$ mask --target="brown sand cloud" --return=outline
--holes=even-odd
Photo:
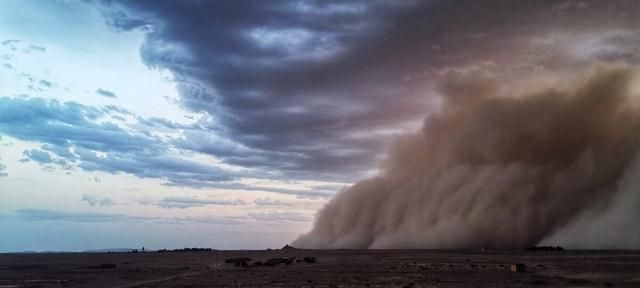
[[[313,230],[294,241],[293,246],[312,248],[515,248],[533,245],[554,234],[557,240],[567,236],[556,236],[573,223],[580,223],[585,214],[602,215],[612,208],[617,200],[621,178],[627,179],[640,145],[640,109],[630,87],[638,72],[628,67],[599,66],[577,80],[561,84],[562,88],[539,89],[540,93],[525,95],[507,95],[491,76],[470,72],[451,72],[441,86],[445,101],[440,113],[427,118],[420,132],[400,137],[381,166],[379,175],[359,182],[341,192],[318,212]]]

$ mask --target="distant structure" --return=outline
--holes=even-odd
[[[300,249],[294,247],[287,244],[287,245],[284,246],[279,250],[286,251],[284,252],[289,251],[296,251]]]
[[[510,270],[513,272],[525,272],[526,268],[525,269],[525,264],[521,263],[515,263],[517,264],[513,264],[510,266]]]

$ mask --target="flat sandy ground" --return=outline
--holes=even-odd
[[[0,254],[0,288],[13,287],[640,287],[640,251],[575,251],[553,252],[495,251],[379,250],[375,251],[353,250],[271,250],[267,251],[221,251],[217,252],[141,253]],[[252,266],[254,262],[279,257],[294,257],[298,258],[316,256],[316,263],[294,262],[289,265],[282,264],[275,266]],[[225,264],[223,260],[234,257],[250,257],[249,267],[236,267],[232,264]],[[510,264],[525,263],[526,272],[510,272]]]

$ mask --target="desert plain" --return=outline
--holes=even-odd
[[[115,253],[64,253],[0,254],[0,288],[19,287],[240,287],[640,287],[640,251],[556,251],[424,250],[329,250],[277,249],[273,250],[238,251]],[[267,267],[268,259],[290,259],[289,264],[281,263]],[[224,263],[237,258],[244,258],[246,264]],[[514,271],[514,264],[524,264],[524,271]],[[315,257],[314,264],[301,260],[306,257]]]

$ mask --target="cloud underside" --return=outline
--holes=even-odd
[[[296,189],[264,187],[242,183],[243,178],[278,178],[284,175],[258,169],[237,171],[219,168],[219,166],[189,159],[193,151],[184,145],[183,134],[192,135],[204,135],[209,132],[197,124],[191,125],[181,125],[161,119],[144,119],[136,116],[136,122],[132,124],[114,120],[110,116],[119,115],[125,117],[132,116],[131,112],[113,106],[95,107],[87,106],[74,102],[59,102],[55,100],[13,98],[3,97],[0,101],[0,129],[4,134],[21,140],[42,143],[39,148],[24,150],[22,162],[34,162],[49,170],[57,168],[71,172],[78,170],[90,172],[98,171],[114,174],[125,173],[144,178],[160,179],[165,185],[198,188],[216,188],[234,190],[259,191],[291,195],[299,197],[330,197],[335,192],[330,190],[301,188]],[[159,137],[155,134],[158,130],[170,132],[172,136]],[[99,178],[91,178],[98,182]]]
[[[195,162],[168,153],[170,145],[161,139],[150,134],[148,130],[128,131],[112,122],[99,123],[98,120],[114,113],[111,108],[105,107],[100,109],[72,102],[61,102],[36,98],[28,99],[0,97],[0,130],[7,135],[22,140],[44,143],[40,149],[25,150],[23,154],[26,158],[42,164],[56,163],[65,169],[79,168],[88,171],[101,171],[111,173],[129,173],[144,178],[164,178],[168,183],[178,185],[182,180],[189,181],[212,182],[229,180],[233,177],[228,173],[216,167]]]
[[[124,31],[138,29],[146,34],[140,55],[148,67],[169,68],[176,82],[182,107],[201,116],[194,124],[185,125],[158,118],[141,118],[117,106],[91,107],[72,102],[47,101],[42,99],[0,98],[0,132],[17,139],[42,143],[41,148],[24,151],[24,161],[32,161],[44,167],[129,174],[144,178],[161,179],[165,185],[256,190],[307,197],[330,197],[336,190],[313,189],[257,188],[238,181],[246,178],[308,179],[347,182],[369,174],[382,157],[390,135],[420,126],[425,116],[440,109],[441,94],[435,87],[442,76],[453,70],[480,69],[508,84],[553,73],[566,73],[586,67],[595,61],[637,63],[640,39],[634,31],[638,20],[633,17],[636,6],[633,1],[521,1],[515,2],[437,1],[308,1],[197,1],[193,2],[149,1],[99,1],[97,5],[110,27]],[[207,155],[236,169],[224,169],[215,163],[190,160],[192,155]],[[117,95],[107,87],[100,87],[94,93],[116,99]],[[8,39],[2,46],[15,46],[21,43]],[[41,86],[56,84],[43,79]],[[133,119],[125,124],[114,120]],[[34,53],[47,50],[33,47]]]
[[[140,54],[147,65],[169,69],[176,77],[182,106],[192,111],[216,115],[218,136],[240,145],[242,149],[217,146],[214,138],[200,134],[185,138],[182,145],[194,151],[217,156],[228,163],[248,167],[265,167],[278,170],[291,177],[334,177],[354,179],[369,171],[379,159],[388,135],[408,127],[417,127],[425,115],[438,108],[437,93],[431,86],[445,70],[469,67],[481,67],[506,80],[519,77],[530,77],[543,71],[562,71],[584,67],[595,59],[602,61],[636,61],[638,37],[632,32],[637,22],[629,11],[638,8],[632,1],[568,1],[561,3],[554,1],[493,1],[487,2],[467,1],[310,1],[262,1],[202,2],[108,1],[101,6],[108,23],[120,30],[143,29],[147,34]]]

